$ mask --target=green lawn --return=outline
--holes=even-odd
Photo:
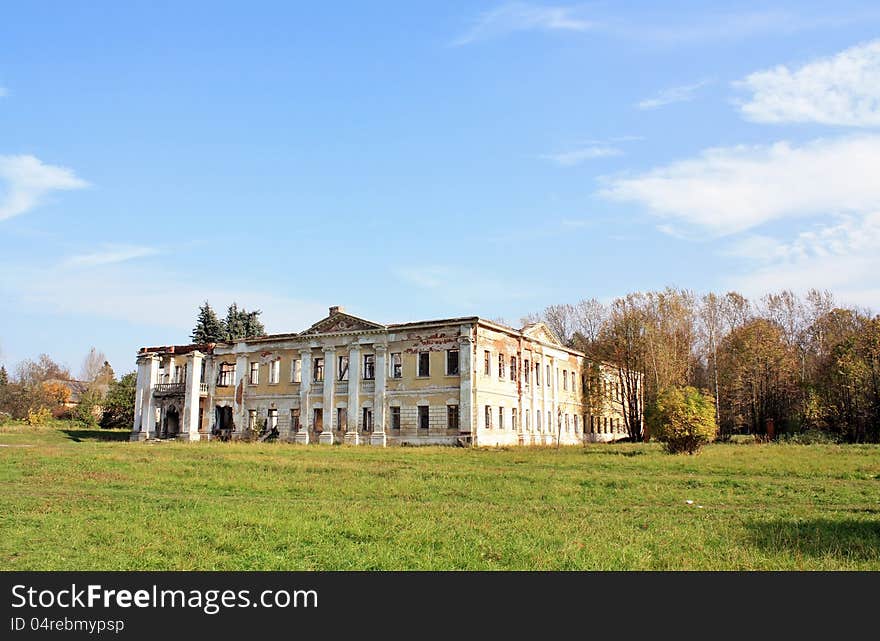
[[[695,457],[665,455],[657,445],[595,445],[585,448],[482,450],[450,448],[387,448],[228,443],[127,443],[127,433],[23,427],[0,427],[0,568],[10,570],[234,569],[238,570],[357,569],[880,569],[880,446],[714,444]]]

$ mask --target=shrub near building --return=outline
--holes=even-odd
[[[717,432],[714,401],[712,397],[693,387],[670,387],[660,393],[654,406],[650,408],[646,416],[651,436],[664,444],[669,453],[697,453],[703,445],[714,440]]]

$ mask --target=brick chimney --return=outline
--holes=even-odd
[[[329,308],[329,315],[331,316],[337,313],[342,313],[346,309],[342,306],[332,306],[330,307]]]

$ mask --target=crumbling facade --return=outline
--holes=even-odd
[[[583,353],[565,347],[542,322],[517,330],[476,317],[453,318],[384,326],[346,313],[341,307],[330,307],[329,315],[301,333],[279,334],[227,343],[143,348],[138,353],[136,404],[132,440],[175,438],[190,440],[268,436],[295,443],[332,443],[384,445],[470,444],[480,446],[564,444],[614,440],[626,437],[623,415],[625,401],[610,367],[589,363]]]

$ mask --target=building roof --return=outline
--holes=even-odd
[[[391,324],[382,324],[346,313],[342,306],[334,306],[329,309],[328,315],[301,332],[272,334],[233,341],[203,344],[173,345],[141,348],[138,354],[155,353],[181,355],[197,350],[206,353],[212,353],[217,345],[231,346],[239,342],[256,343],[299,338],[315,335],[343,333],[363,333],[389,331],[396,331],[443,325],[475,323],[516,336],[521,336],[583,357],[584,353],[565,346],[546,324],[542,322],[530,323],[519,329],[504,325],[475,316],[453,317]]]

